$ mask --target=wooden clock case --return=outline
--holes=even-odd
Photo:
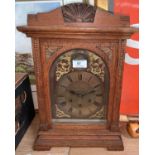
[[[39,13],[35,15],[28,15],[28,26],[21,26],[17,27],[18,30],[26,34],[27,36],[32,38],[33,54],[35,70],[39,109],[40,125],[38,135],[34,144],[34,150],[48,150],[52,147],[55,146],[90,147],[105,147],[109,150],[122,150],[124,149],[119,128],[119,112],[121,95],[122,79],[126,40],[137,30],[130,27],[130,20],[128,16],[116,15],[104,10],[85,4],[76,3],[72,4],[69,4],[56,9],[50,12],[44,13]],[[102,58],[108,68],[110,85],[109,88],[107,115],[105,122],[92,123],[88,122],[83,123],[55,122],[53,120],[51,111],[52,111],[51,97],[55,92],[50,89],[50,84],[49,73],[53,64],[58,57],[67,51],[78,48],[82,49],[86,49],[93,52]],[[50,48],[50,50],[46,49]]]

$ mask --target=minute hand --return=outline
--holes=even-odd
[[[96,90],[92,90],[88,92],[84,94],[83,95],[83,96],[94,93],[95,91]]]

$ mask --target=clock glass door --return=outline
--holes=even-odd
[[[108,97],[109,87],[109,81],[108,70],[104,61],[97,55],[89,51],[80,49],[76,49],[70,51],[63,54],[56,60],[53,68],[50,74],[52,78],[51,83],[51,88],[54,92],[54,94],[51,94],[52,108],[52,115],[54,119],[61,120],[100,120],[106,120],[107,110]]]

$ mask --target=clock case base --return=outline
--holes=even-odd
[[[59,127],[56,127],[47,131],[39,131],[39,132],[34,144],[34,150],[43,151],[50,150],[52,146],[53,147],[105,147],[110,151],[123,151],[124,149],[123,143],[122,141],[121,134],[119,131],[117,132],[110,131],[106,129],[96,129],[95,126],[91,130],[90,128],[86,129],[82,128],[81,129],[74,127],[76,128],[71,128],[61,129],[61,126],[57,126]]]

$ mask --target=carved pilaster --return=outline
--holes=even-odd
[[[45,126],[47,126],[46,115],[45,115],[46,113],[45,106],[42,104],[45,103],[44,97],[43,84],[43,73],[41,65],[42,65],[41,60],[41,56],[39,40],[38,38],[32,38],[33,52],[34,65],[35,69],[36,83],[37,90],[38,104],[39,108],[40,122],[40,126],[44,126],[44,130],[45,130]]]
[[[40,56],[39,49],[39,39],[38,38],[34,38],[33,40],[32,38],[33,51],[34,63],[37,64],[40,62],[40,58],[39,54]],[[37,76],[40,75],[41,69],[40,65],[35,65],[35,73]]]
[[[115,91],[114,101],[113,112],[113,121],[111,125],[111,130],[113,131],[117,131],[119,126],[119,112],[120,108],[121,94],[122,86],[123,70],[124,63],[125,53],[125,47],[126,41],[122,40],[119,41],[118,56],[118,60],[116,68],[116,72],[117,76],[116,80],[115,84],[116,82]]]
[[[116,82],[117,86],[116,101],[118,104],[119,104],[121,96],[122,83],[123,73],[124,64],[125,54],[125,49],[126,41],[122,40],[121,42],[120,40],[119,47],[119,52],[120,50],[119,54],[118,67],[117,65],[118,75],[117,84]]]

